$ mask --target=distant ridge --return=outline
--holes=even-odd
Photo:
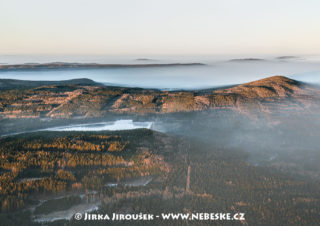
[[[137,58],[136,61],[154,61],[154,59],[144,58]]]
[[[75,79],[56,81],[33,81],[27,80],[7,79],[0,79],[0,90],[18,89],[22,89],[51,85],[69,85],[90,86],[97,86],[101,84],[97,83],[90,79],[85,78],[81,78],[79,79]]]
[[[278,56],[280,57],[276,57],[276,59],[283,60],[296,59],[300,59],[300,57],[296,56]]]
[[[244,62],[249,61],[247,62],[254,61],[266,61],[264,59],[258,58],[240,58],[238,59],[232,59],[228,61],[233,62]]]
[[[54,62],[52,63],[47,63],[39,64],[35,63],[6,65],[0,65],[0,71],[3,70],[12,70],[43,69],[90,69],[90,68],[94,69],[101,68],[135,68],[164,67],[185,66],[199,66],[204,65],[206,64],[198,63],[181,63],[159,64],[108,64],[86,63],[76,63],[58,62]]]

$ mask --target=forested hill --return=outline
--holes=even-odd
[[[0,79],[0,91],[15,89],[28,89],[43,86],[48,86],[52,85],[56,86],[63,85],[72,85],[87,86],[91,86],[95,85],[96,86],[100,84],[98,83],[97,83],[92,80],[85,78],[79,78],[81,79],[76,79],[57,81],[30,81],[26,80],[8,79]]]
[[[225,109],[229,109],[242,114],[249,114],[281,112],[286,112],[292,110],[304,112],[307,109],[318,108],[320,93],[320,88],[306,84],[281,76],[274,76],[268,78],[227,88],[190,91],[165,91],[150,89],[130,88],[110,86],[104,86],[97,84],[90,80],[83,79],[64,81],[54,83],[34,82],[37,87],[20,89],[16,81],[0,80],[0,84],[6,83],[12,86],[12,89],[0,92],[0,118],[38,118],[42,117],[59,118],[65,118],[82,117],[86,118],[99,117],[103,117],[109,114],[140,114],[153,113],[158,114],[178,112],[186,112]],[[32,82],[19,82],[22,84],[32,85]]]

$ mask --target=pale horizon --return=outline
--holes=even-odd
[[[121,55],[131,55],[135,56],[152,55],[267,55],[316,55],[320,53],[320,31],[319,27],[320,15],[317,11],[320,7],[320,2],[313,0],[304,1],[286,0],[279,1],[273,0],[264,1],[244,0],[211,1],[207,0],[193,1],[172,1],[166,0],[157,2],[144,0],[122,1],[101,1],[97,0],[89,1],[82,0],[56,1],[46,1],[34,0],[28,1],[2,0],[0,10],[0,25],[1,29],[0,44],[0,55]]]

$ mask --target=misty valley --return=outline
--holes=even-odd
[[[245,213],[245,221],[214,221],[215,225],[255,225],[255,221],[262,225],[318,225],[320,221],[320,140],[320,87],[281,76],[274,76],[252,82],[224,87],[195,90],[164,90],[109,86],[86,79],[79,79],[54,82],[38,82],[2,79],[0,89],[0,206],[1,210],[0,221],[6,225],[149,225],[144,221],[87,221],[74,219],[74,213],[151,213],[155,214],[168,213],[222,212]],[[156,225],[212,225],[211,221],[166,221],[156,219],[152,222]]]
[[[220,0],[163,0],[159,1],[137,0],[130,1],[70,0],[40,1],[0,0],[0,226],[212,226],[320,226],[320,0],[297,1],[285,0]]]

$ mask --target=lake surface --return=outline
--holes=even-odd
[[[0,71],[0,78],[5,78],[29,80],[62,80],[80,78],[88,78],[109,85],[115,85],[133,87],[171,89],[197,89],[215,87],[227,85],[238,84],[255,80],[275,75],[281,75],[307,82],[311,82],[320,83],[320,57],[302,57],[283,59],[279,59],[270,57],[261,58],[264,60],[251,60],[229,61],[233,58],[238,58],[230,56],[222,58],[212,57],[153,57],[149,60],[138,60],[134,58],[124,57],[63,57],[19,56],[15,56],[8,57],[0,56],[0,63],[4,64],[37,62],[38,63],[55,62],[59,61],[68,62],[91,63],[122,64],[152,64],[175,63],[204,63],[204,66],[188,66],[140,68],[111,68],[89,69],[59,69]]]

